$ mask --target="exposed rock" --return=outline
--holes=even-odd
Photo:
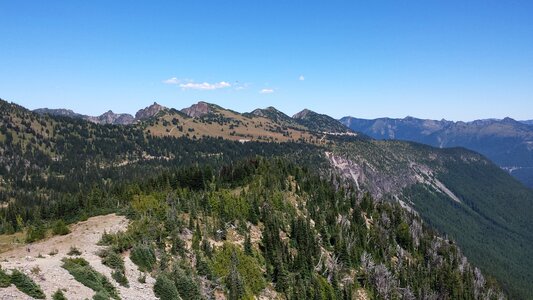
[[[166,109],[166,107],[160,105],[156,102],[153,103],[153,104],[143,109],[141,109],[137,112],[135,116],[135,120],[144,120],[150,118],[154,116],[161,111]]]
[[[304,119],[310,114],[315,112],[312,111],[307,109],[303,109],[303,110],[295,114],[292,118],[297,119]]]
[[[129,114],[116,114],[109,110],[109,111],[105,113],[98,117],[96,118],[98,119],[97,123],[104,124],[118,124],[125,125],[130,124],[134,122],[134,117]]]
[[[39,114],[47,114],[55,116],[64,116],[74,118],[80,118],[89,117],[87,116],[76,113],[73,111],[69,109],[56,109],[42,108],[38,108],[40,109],[36,109],[33,111]]]
[[[181,111],[190,117],[196,118],[197,117],[201,117],[210,113],[212,113],[212,110],[209,104],[205,102],[201,101],[196,104],[194,104],[187,108],[182,109]]]
[[[99,116],[91,116],[75,113],[74,111],[67,109],[56,109],[41,108],[33,111],[40,114],[47,114],[55,116],[61,116],[73,118],[77,118],[89,121],[94,123],[101,124],[115,124],[124,125],[131,124],[135,121],[133,117],[129,114],[124,113],[122,114],[115,114],[110,110],[103,114]]]
[[[350,117],[345,117],[339,120],[347,127],[376,139],[394,139],[418,142],[440,148],[463,147],[483,154],[528,186],[533,188],[533,127],[526,121],[516,121],[510,118],[498,119],[485,119],[468,122],[440,120],[431,120],[408,117],[401,119],[384,118],[374,119],[361,119]],[[521,170],[516,172],[513,170]]]

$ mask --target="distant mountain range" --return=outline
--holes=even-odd
[[[478,152],[486,156],[528,186],[533,188],[533,125],[533,121],[516,121],[510,118],[477,120],[470,122],[455,122],[443,120],[427,120],[408,117],[401,119],[384,118],[374,119],[360,119],[352,117],[345,117],[339,120],[347,127],[376,139],[394,139],[418,142],[441,148],[448,147],[464,147]]]
[[[208,136],[215,136],[227,139],[246,141],[250,140],[265,141],[294,141],[299,140],[311,142],[320,140],[325,133],[343,134],[347,133],[354,134],[351,130],[332,117],[305,109],[291,117],[272,107],[257,109],[248,113],[240,113],[209,103],[201,101],[186,108],[179,110],[163,106],[155,102],[151,105],[139,110],[134,117],[129,114],[115,114],[111,110],[99,116],[89,116],[77,113],[68,109],[52,109],[44,108],[33,110],[38,113],[86,120],[98,124],[105,124],[126,125],[144,122],[144,126],[149,133],[156,136],[169,136],[178,137],[185,136],[197,138]]]
[[[125,113],[121,113],[117,114],[110,110],[98,116],[90,116],[77,113],[69,109],[62,109],[64,108],[56,109],[42,108],[36,109],[33,111],[39,114],[46,114],[54,116],[62,116],[66,117],[83,119],[97,124],[129,125],[138,121],[147,119],[153,116],[165,108],[165,107],[155,103],[145,108],[138,111],[134,118],[132,115]]]

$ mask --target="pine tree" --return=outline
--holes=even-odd
[[[229,290],[229,295],[228,300],[239,300],[244,294],[244,287],[242,279],[240,274],[237,268],[238,264],[238,258],[234,249],[231,255],[230,271],[226,279],[226,283]]]
[[[252,256],[253,255],[252,246],[251,242],[250,235],[248,232],[246,235],[245,233],[244,250],[245,254],[248,255]]]

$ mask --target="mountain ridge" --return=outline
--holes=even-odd
[[[438,147],[464,147],[483,154],[528,186],[533,188],[533,127],[524,123],[511,118],[474,120],[470,122],[421,119],[409,117],[401,119],[386,118],[370,119],[361,119],[350,117],[345,117],[339,120],[347,127],[376,139],[394,139],[412,141]]]
[[[91,116],[77,113],[70,109],[58,108],[59,109],[41,108],[35,109],[32,111],[41,114],[46,114],[56,116],[61,116],[86,120],[98,124],[128,125],[147,119],[154,116],[161,111],[167,109],[155,102],[153,104],[139,110],[135,115],[135,117],[127,113],[114,113],[111,109],[98,116]]]
[[[212,105],[213,112],[198,118],[192,118],[180,111],[169,109],[158,112],[152,117],[131,126],[104,126],[84,120],[36,114],[20,106],[0,101],[2,116],[0,120],[0,171],[4,188],[10,188],[12,197],[0,192],[0,199],[8,199],[8,218],[0,221],[0,229],[18,228],[16,214],[23,215],[26,222],[32,222],[32,216],[59,216],[73,218],[72,214],[81,210],[93,213],[104,204],[116,209],[116,198],[99,196],[110,182],[119,182],[165,173],[168,168],[201,162],[234,164],[236,158],[264,156],[290,158],[327,178],[345,178],[334,185],[340,188],[371,193],[378,202],[402,203],[406,210],[419,213],[428,223],[458,242],[470,259],[490,275],[494,276],[514,295],[528,295],[527,282],[533,275],[529,261],[523,261],[526,254],[533,251],[530,225],[525,226],[533,217],[528,207],[533,203],[533,193],[523,187],[481,155],[465,149],[439,149],[414,143],[394,141],[377,141],[359,136],[346,138],[322,133],[311,134],[287,128],[261,116],[247,116]],[[72,204],[69,199],[82,199],[68,215],[62,216],[64,210],[46,206],[49,197],[56,203]],[[390,226],[390,219],[379,213],[370,217],[381,226]],[[209,180],[194,180],[195,174],[187,173],[179,179],[196,184],[207,184]],[[245,168],[238,171],[225,170],[221,171],[238,183]],[[255,138],[257,134],[272,134],[272,139],[257,138],[244,141],[247,133]],[[337,220],[336,207],[329,207],[332,214],[327,220]],[[67,191],[76,195],[56,197],[60,191]],[[489,235],[486,228],[494,230],[494,236],[487,240],[482,239]],[[325,152],[335,153],[335,159],[329,161]],[[43,209],[30,213],[21,213],[33,207]],[[513,255],[503,256],[497,253],[498,248]],[[167,177],[162,183],[172,184],[177,182]],[[321,196],[316,199],[331,199],[332,195]],[[27,188],[29,184],[36,187],[35,191]],[[295,138],[297,134],[306,135],[301,138]],[[323,241],[334,241],[333,236]],[[80,187],[79,181],[87,184]],[[342,212],[350,211],[343,207]]]

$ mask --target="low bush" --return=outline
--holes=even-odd
[[[217,250],[212,260],[212,270],[215,275],[221,278],[227,278],[229,277],[232,264],[234,264],[239,277],[243,280],[245,292],[249,296],[258,294],[266,285],[260,265],[255,258],[245,255],[241,249],[232,244],[225,243],[221,249]],[[232,262],[232,256],[235,256],[236,262]]]
[[[112,278],[118,283],[122,286],[127,287],[129,287],[129,283],[127,278],[123,270],[114,270],[112,273]]]
[[[29,277],[23,273],[17,270],[13,270],[11,277],[11,282],[22,292],[26,294],[31,297],[38,299],[45,299],[45,295],[39,286]]]
[[[118,254],[112,251],[104,251],[101,255],[102,259],[102,263],[110,268],[123,270],[124,268],[124,262],[122,257]]]
[[[133,247],[130,256],[130,260],[138,266],[141,272],[150,272],[153,268],[156,262],[156,258],[154,250],[150,247],[145,245],[137,245]]]
[[[193,274],[187,274],[185,271],[178,267],[175,267],[171,275],[178,292],[182,299],[188,299],[193,300],[202,299],[199,286],[195,280]]]
[[[92,289],[99,294],[108,298],[113,298],[119,300],[120,298],[115,288],[104,275],[100,273],[93,269],[85,259],[81,258],[64,258],[62,267],[66,269],[77,281],[88,287]]]
[[[9,286],[11,284],[11,280],[9,275],[5,273],[5,271],[4,270],[0,268],[0,288],[4,288]]]
[[[135,242],[131,235],[128,233],[123,232],[111,233],[104,232],[101,238],[97,245],[106,246],[111,246],[112,250],[118,253],[120,253],[131,248]]]
[[[63,220],[59,220],[55,222],[52,228],[52,231],[54,235],[65,235],[70,233],[70,230],[66,224]]]
[[[179,295],[176,287],[174,283],[167,275],[163,274],[162,274],[157,277],[154,287],[154,292],[156,296],[162,300],[172,300],[179,299]]]
[[[66,300],[68,299],[64,296],[63,292],[59,289],[52,295],[52,299],[55,300]]]
[[[29,226],[26,232],[26,236],[25,240],[27,243],[31,243],[40,240],[44,239],[46,235],[46,230],[43,225],[39,225],[35,226]]]
[[[72,256],[78,256],[82,254],[80,250],[77,248],[73,246],[71,246],[69,252],[68,251],[67,255]]]
[[[112,272],[112,278],[116,281],[122,286],[129,287],[129,282],[125,275],[125,268],[123,259],[121,255],[113,251],[105,250],[100,253],[100,255],[102,258],[102,263],[115,271]]]
[[[137,280],[138,280],[139,283],[144,283],[142,284],[146,283],[146,274],[144,273],[140,273]]]

